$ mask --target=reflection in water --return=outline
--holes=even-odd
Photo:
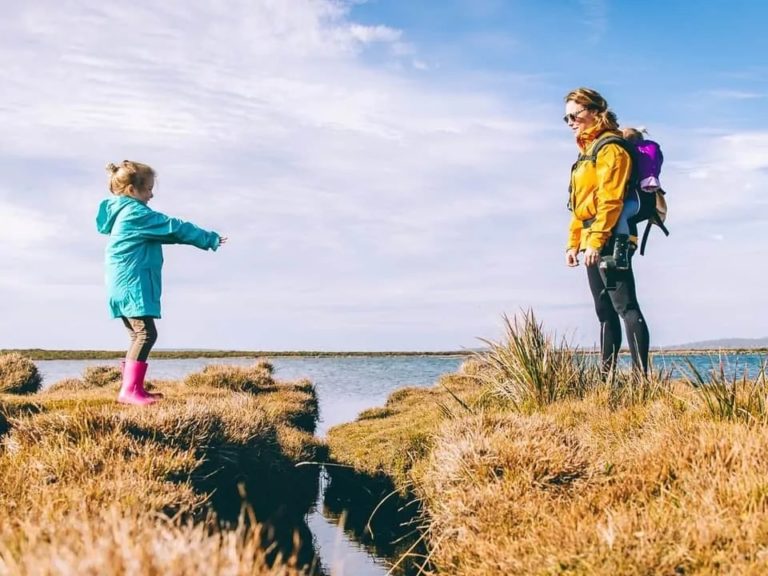
[[[363,544],[368,551],[376,557],[386,559],[388,567],[397,564],[397,568],[389,573],[401,576],[408,576],[419,573],[418,567],[425,556],[425,548],[421,543],[419,528],[420,508],[417,500],[404,498],[396,492],[391,481],[383,475],[375,477],[358,474],[346,468],[330,468],[327,478],[323,504],[323,513],[325,517],[343,527],[346,534],[352,539]]]
[[[391,491],[380,479],[368,479],[336,473],[334,468],[331,481],[317,467],[307,466],[317,475],[303,494],[287,491],[286,501],[303,503],[292,513],[265,512],[264,503],[255,502],[262,518],[267,520],[276,541],[276,548],[285,558],[297,554],[303,563],[311,564],[314,558],[315,576],[385,576],[388,571],[386,558],[392,559],[409,547],[405,540],[391,544],[412,530],[413,524],[407,524],[416,512],[414,503],[392,500],[393,511],[386,502],[371,521],[373,536],[365,530],[371,514],[381,499]],[[320,404],[321,420],[317,433],[320,437],[332,426],[355,419],[362,410],[384,404],[388,395],[397,389],[408,386],[432,387],[441,374],[455,371],[463,361],[461,357],[404,357],[292,358],[274,358],[277,377],[284,380],[308,378],[316,385]],[[654,368],[675,368],[677,377],[690,360],[705,376],[724,363],[730,369],[756,374],[765,359],[764,355],[753,354],[740,356],[703,354],[690,356],[654,356]],[[209,364],[250,365],[254,360],[247,358],[154,360],[150,363],[150,379],[178,379]],[[81,376],[86,366],[116,363],[102,360],[87,361],[36,361],[47,385],[65,378]],[[242,501],[238,492],[237,499],[222,503],[228,514],[237,516]],[[258,486],[252,486],[248,494],[259,495]]]
[[[306,466],[308,472],[312,467],[316,476],[311,493],[296,494],[286,490],[285,501],[301,500],[300,513],[279,515],[268,510],[267,502],[259,502],[259,484],[247,487],[246,498],[258,512],[258,518],[266,522],[275,541],[275,553],[288,558],[295,554],[306,564],[314,563],[315,576],[385,576],[389,570],[388,560],[376,554],[397,553],[398,548],[388,545],[379,535],[399,536],[410,531],[407,526],[402,532],[379,525],[385,515],[374,517],[375,542],[365,536],[363,528],[375,506],[363,509],[333,488],[325,499],[322,494],[329,483],[318,467]],[[396,389],[407,386],[432,386],[441,374],[455,371],[463,360],[458,357],[409,356],[403,357],[297,358],[277,358],[273,360],[277,377],[283,380],[309,379],[316,385],[320,404],[321,419],[317,433],[320,437],[332,426],[355,419],[361,411],[385,403],[387,396]],[[180,379],[211,364],[248,365],[254,363],[252,358],[226,358],[222,359],[193,359],[153,360],[150,364],[150,379]],[[80,377],[87,366],[113,364],[118,361],[90,360],[36,361],[47,385],[65,378]],[[241,510],[242,498],[235,483],[229,482],[225,497],[221,488],[216,491],[217,507],[224,519],[236,519]],[[344,509],[354,511],[348,514],[344,524],[340,522]]]

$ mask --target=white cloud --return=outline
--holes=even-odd
[[[583,325],[579,338],[593,343],[595,321],[583,273],[560,266],[568,215],[565,209],[567,171],[574,153],[569,136],[555,123],[561,102],[539,105],[537,91],[524,99],[494,92],[477,79],[448,87],[413,71],[410,63],[430,61],[404,32],[382,25],[363,26],[353,21],[341,3],[329,0],[235,0],[224,5],[173,0],[159,4],[143,0],[118,13],[95,0],[69,4],[41,1],[7,6],[0,27],[0,66],[6,71],[0,113],[4,184],[0,192],[0,216],[21,232],[6,231],[17,244],[13,257],[4,257],[0,299],[15,304],[0,327],[0,346],[117,347],[124,344],[122,329],[106,319],[101,263],[104,240],[92,228],[96,205],[106,194],[104,164],[126,158],[150,162],[159,172],[154,208],[227,234],[231,242],[214,255],[172,245],[166,252],[163,346],[335,349],[374,348],[457,348],[497,330],[500,314],[532,306],[561,334]],[[725,214],[761,190],[763,140],[719,135],[710,140],[672,133],[663,143],[669,154],[668,178],[674,237],[666,245],[655,241],[642,273],[663,274],[666,262],[686,265],[680,250],[691,245],[686,233],[694,229],[710,238],[723,230],[709,230],[707,201],[721,201]],[[665,315],[669,286],[647,282],[644,295],[659,307],[647,314]],[[369,64],[364,51],[379,44],[392,60],[405,59],[406,68]],[[668,342],[698,339],[688,324],[658,330]],[[742,187],[730,197],[716,187],[726,182]],[[713,167],[720,164],[741,170],[736,179]],[[529,82],[523,76],[514,89],[518,95]],[[732,248],[730,232],[716,245]],[[674,304],[676,312],[688,305],[682,296]]]
[[[2,297],[18,299],[21,316],[33,309],[43,318],[100,310],[104,301],[92,303],[93,289],[78,294],[60,288],[74,283],[101,284],[101,239],[92,229],[96,203],[105,195],[103,165],[128,157],[154,164],[159,174],[154,207],[228,234],[232,241],[214,256],[172,246],[167,249],[165,309],[176,311],[174,300],[208,295],[217,305],[176,316],[173,321],[187,326],[198,319],[224,316],[241,325],[228,335],[230,347],[244,340],[260,305],[242,306],[246,294],[259,294],[261,303],[279,302],[291,330],[292,311],[325,306],[337,312],[331,338],[328,326],[296,329],[294,348],[354,347],[356,341],[343,327],[387,301],[391,322],[407,324],[423,294],[441,286],[445,308],[471,297],[471,286],[458,295],[449,288],[476,266],[482,247],[465,250],[476,230],[490,218],[514,221],[526,206],[539,205],[520,184],[537,180],[536,147],[548,147],[535,104],[525,119],[511,120],[501,99],[481,91],[447,91],[390,70],[365,64],[358,54],[367,44],[391,44],[393,58],[417,53],[399,31],[386,26],[363,26],[351,21],[340,3],[320,0],[230,2],[225,9],[209,3],[190,10],[187,2],[138,3],[118,16],[94,0],[68,8],[52,1],[12,7],[0,26],[0,64],[9,69],[0,150],[19,166],[11,186],[22,186],[34,173],[34,202],[56,210],[66,230],[35,235],[41,252],[34,271],[21,258],[10,265],[17,281],[4,284]],[[121,343],[122,332],[81,332],[69,343],[71,333],[20,322],[27,330],[0,333],[3,345],[93,346],[95,342]],[[513,242],[527,233],[531,224],[522,221],[484,233],[486,242]],[[455,346],[437,332],[424,339],[423,347]],[[399,347],[373,325],[370,339],[383,347]],[[433,307],[421,315],[427,325],[445,314]],[[42,303],[23,290],[24,283],[35,284],[37,294],[48,292]],[[235,281],[239,298],[216,298]],[[458,319],[453,334],[478,320],[469,316]],[[176,345],[224,345],[215,334],[209,342],[180,342]],[[544,189],[555,183],[559,202],[562,178],[544,179]],[[512,156],[525,168],[507,169]],[[463,254],[447,268],[436,265]],[[490,298],[480,287],[474,300]],[[76,300],[63,307],[63,294]],[[483,330],[469,329],[468,341]]]
[[[7,201],[0,200],[0,243],[9,253],[37,246],[47,245],[64,230],[60,218],[34,210],[21,207]]]
[[[364,44],[369,44],[377,42],[390,43],[394,43],[400,40],[402,36],[402,31],[382,25],[372,26],[365,26],[358,24],[352,24],[349,28],[351,36]]]

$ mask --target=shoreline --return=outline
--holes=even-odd
[[[285,358],[289,357],[308,358],[381,357],[459,357],[472,356],[475,351],[343,351],[339,352],[331,351],[258,351],[236,350],[153,350],[151,354],[152,359],[243,358]],[[8,349],[0,349],[0,354],[19,353],[33,360],[106,360],[124,358],[125,350],[112,351],[108,350]]]
[[[152,350],[152,358],[157,359],[238,358],[342,358],[431,357],[470,357],[483,351],[477,350],[430,351],[259,351],[237,350]],[[74,350],[52,349],[0,349],[0,354],[19,353],[33,360],[106,360],[123,358],[125,354],[125,350]],[[659,349],[651,349],[651,354],[658,356],[680,356],[702,354],[712,354],[741,355],[759,354],[768,355],[768,348],[712,348],[690,349]],[[590,349],[581,352],[590,355],[599,354],[599,351]],[[621,349],[620,355],[629,354],[628,350]]]

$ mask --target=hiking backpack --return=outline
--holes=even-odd
[[[605,145],[612,144],[618,145],[630,155],[632,168],[630,177],[625,192],[625,198],[632,194],[637,194],[640,206],[637,214],[628,220],[632,234],[637,236],[637,224],[646,220],[647,224],[640,245],[640,254],[644,255],[645,248],[652,224],[658,226],[666,236],[670,235],[665,223],[667,214],[666,193],[663,189],[659,188],[651,192],[643,190],[640,186],[640,178],[638,174],[638,151],[636,145],[617,135],[611,134],[597,140],[589,154],[583,153],[579,154],[577,161],[572,168],[571,173],[581,161],[590,161],[594,166],[599,152]],[[571,190],[569,184],[569,199]],[[569,200],[569,209],[572,209]]]

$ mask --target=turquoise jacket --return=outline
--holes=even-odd
[[[154,211],[142,202],[127,196],[116,196],[102,201],[96,218],[97,230],[110,236],[105,253],[106,281],[112,317],[139,317],[146,316],[160,318],[160,301],[162,288],[161,273],[163,262],[162,244],[189,244],[199,248],[217,250],[221,237],[216,233],[203,230],[192,224]]]

